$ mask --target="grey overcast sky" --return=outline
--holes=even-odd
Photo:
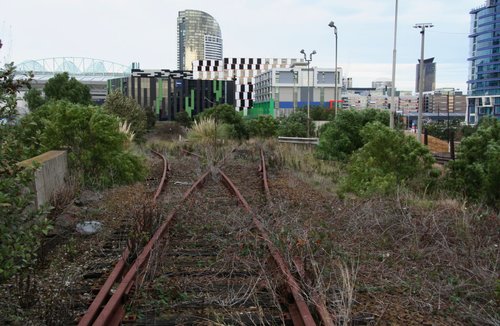
[[[344,68],[344,76],[353,78],[354,87],[370,87],[372,80],[391,80],[392,64],[395,0],[162,0],[0,0],[0,37],[4,45],[0,53],[0,62],[12,61],[19,63],[25,60],[67,56],[96,58],[128,65],[132,62],[140,62],[142,69],[176,69],[176,19],[179,11],[187,9],[202,10],[212,15],[220,25],[223,39],[225,57],[301,57],[300,50],[317,51],[311,64],[320,67],[334,67],[334,34],[328,23],[333,20],[338,28],[338,66]],[[434,57],[437,64],[436,87],[453,87],[466,91],[469,52],[470,10],[485,4],[485,0],[399,0],[397,48],[396,88],[404,90],[414,90],[415,65],[420,55],[420,32],[412,26],[417,23],[433,23],[434,27],[425,31],[425,57]]]

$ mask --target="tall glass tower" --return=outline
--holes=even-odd
[[[185,10],[179,12],[177,23],[177,46],[178,70],[192,70],[192,61],[197,60],[222,60],[223,56],[223,42],[219,25],[215,19],[210,15],[202,11],[194,10]]]
[[[482,116],[493,115],[500,119],[500,3],[496,0],[487,0],[486,4],[470,11],[471,17],[470,51],[469,66],[467,121],[470,124],[476,124]]]

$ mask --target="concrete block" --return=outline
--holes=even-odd
[[[58,190],[64,186],[66,177],[68,173],[67,158],[67,151],[50,151],[40,155],[18,163],[20,166],[31,167],[36,163],[40,165],[35,172],[34,188],[36,195],[36,206],[39,207],[49,202],[51,198]]]

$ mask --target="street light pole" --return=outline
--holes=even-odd
[[[291,112],[295,113],[297,96],[296,91],[296,74],[294,69],[291,69],[290,72],[292,72],[293,76],[293,111]]]
[[[308,60],[305,52],[303,48],[300,52],[304,55],[304,59],[307,63],[307,73],[308,71],[307,77],[308,75],[307,82],[307,116],[308,120],[307,125],[307,137],[310,137],[310,92],[309,88],[310,82],[309,84],[310,76],[310,69],[309,67],[312,60],[312,55],[317,53],[314,49],[309,55],[309,59]]]
[[[433,27],[432,23],[422,23],[414,25],[414,28],[420,28],[421,38],[421,56],[419,70],[419,105],[418,109],[417,132],[417,137],[419,142],[422,143],[421,134],[422,136],[422,131],[423,109],[423,99],[424,77],[424,49],[425,29]]]
[[[335,113],[335,117],[337,117],[337,93],[338,95],[337,84],[338,77],[337,70],[337,53],[338,45],[337,47],[338,41],[337,28],[333,21],[332,21],[327,25],[330,27],[334,28],[335,42],[335,65],[334,72],[335,74],[334,79],[335,77],[334,86],[334,101]]]
[[[396,49],[397,31],[397,27],[398,5],[398,0],[395,0],[395,15],[394,36],[393,56],[392,69],[392,82],[391,99],[390,120],[390,128],[393,129],[395,124],[394,119],[395,121],[395,117],[396,109],[394,100],[395,90],[395,84],[396,62]]]

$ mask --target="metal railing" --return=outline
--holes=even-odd
[[[319,143],[319,138],[313,138],[293,137],[280,137],[282,136],[278,137],[278,141],[281,143],[303,144],[310,145],[318,145]]]

